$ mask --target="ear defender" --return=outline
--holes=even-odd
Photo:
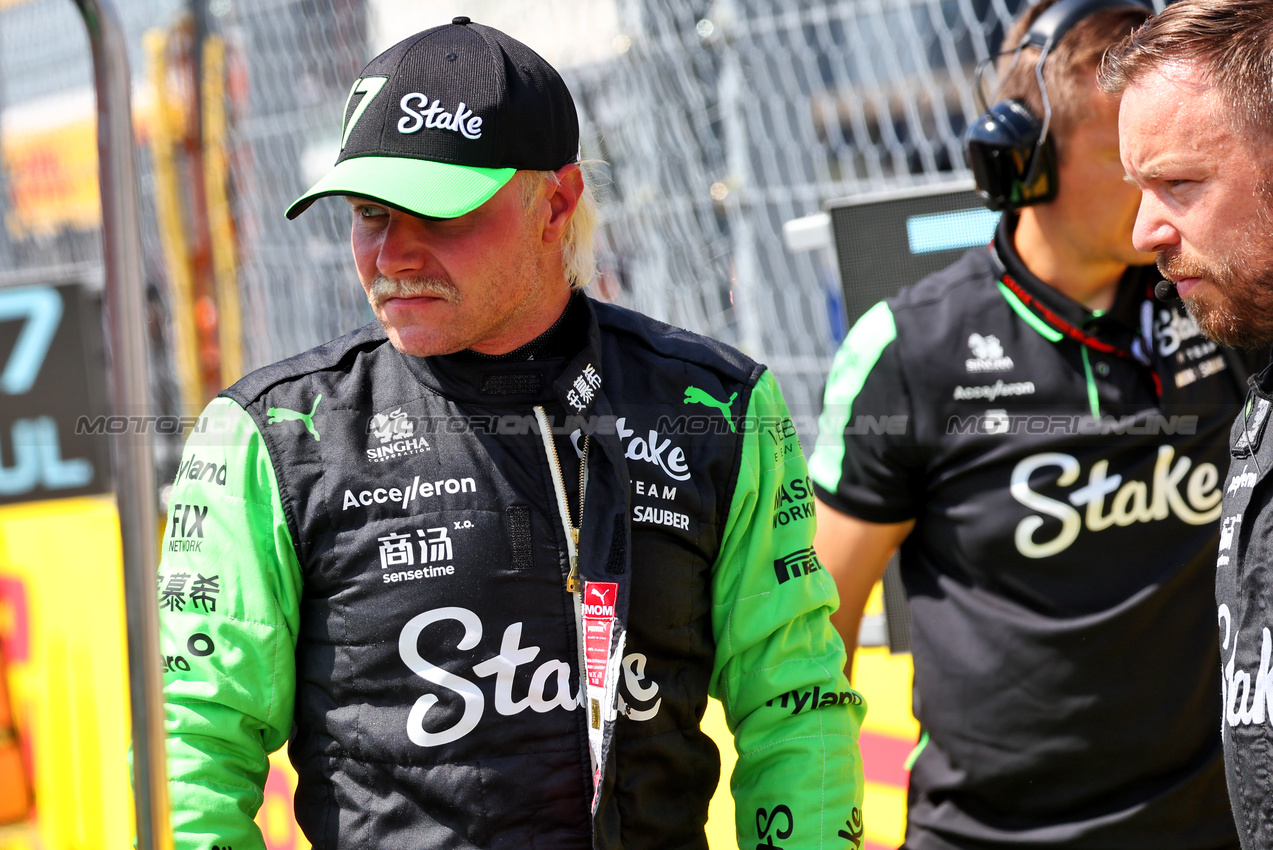
[[[1039,144],[1041,125],[1024,104],[1014,100],[998,102],[970,127],[966,137],[967,163],[973,172],[978,194],[987,207],[994,211],[1012,210],[1052,200],[1057,194],[1057,165],[1055,147],[1050,137]]]
[[[1034,69],[1045,111],[1042,122],[1021,102],[1014,100],[999,101],[975,121],[966,134],[966,158],[975,180],[977,193],[988,208],[994,211],[1008,211],[1053,200],[1058,190],[1055,146],[1050,136],[1051,107],[1042,72],[1044,63],[1054,47],[1074,25],[1095,12],[1107,10],[1140,10],[1151,14],[1152,10],[1143,0],[1061,0],[1040,14],[1017,46],[1007,53],[1014,54],[1013,67],[1025,47],[1032,47],[1041,50]],[[978,64],[975,94],[979,100],[983,95],[980,83],[982,73],[995,56]]]

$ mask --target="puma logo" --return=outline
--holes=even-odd
[[[589,592],[597,596],[601,605],[606,605],[611,604],[607,598],[607,593],[603,592],[594,585],[589,585]],[[610,589],[612,592],[613,588]]]
[[[693,386],[688,386],[685,391],[683,404],[699,403],[720,410],[730,427],[731,432],[736,432],[736,428],[732,418],[731,407],[737,396],[737,392],[732,393],[727,402],[722,402],[716,399],[703,390]]]
[[[313,436],[316,441],[320,441],[320,436],[313,423],[313,417],[323,394],[319,394],[315,399],[311,411],[307,414],[285,408],[278,408],[272,407],[267,410],[268,418],[267,425],[275,424],[286,421],[300,421],[304,424],[307,431]]]

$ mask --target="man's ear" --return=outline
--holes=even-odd
[[[550,215],[544,226],[542,237],[545,242],[557,242],[561,240],[572,217],[584,189],[584,181],[579,165],[574,162],[556,170],[557,181],[547,181],[547,187]]]

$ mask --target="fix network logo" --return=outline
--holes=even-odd
[[[170,520],[170,539],[166,550],[172,552],[200,552],[204,539],[203,523],[208,513],[209,507],[195,504],[174,504]]]

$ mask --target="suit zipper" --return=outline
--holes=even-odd
[[[550,464],[559,508],[565,530],[570,540],[569,555],[570,568],[566,583],[567,591],[573,594],[581,593],[582,587],[578,570],[578,546],[582,521],[587,479],[587,461],[590,444],[590,436],[585,434],[580,463],[578,523],[576,523],[570,510],[564,483],[564,476],[556,445],[551,433],[551,427],[543,406],[535,406],[534,410],[540,425],[541,435]]]
[[[574,608],[581,704],[584,709],[593,789],[590,811],[595,814],[599,798],[602,752],[605,728],[601,694],[594,694],[589,682],[584,616],[583,583],[580,578],[578,567],[578,547],[587,483],[587,460],[590,441],[586,434],[581,454],[578,523],[574,523],[569,507],[562,468],[547,414],[542,406],[535,406],[534,410],[540,426],[540,433],[550,465],[559,512],[567,540],[570,569],[565,586]]]

